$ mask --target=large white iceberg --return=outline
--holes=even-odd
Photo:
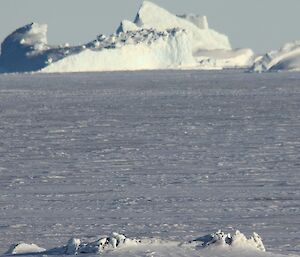
[[[123,21],[115,34],[108,36],[101,35],[91,42],[80,46],[71,46],[67,44],[58,46],[52,46],[47,43],[47,25],[32,23],[18,29],[8,36],[1,45],[0,70],[8,72],[75,72],[98,71],[137,70],[166,69],[208,69],[241,68],[250,67],[253,63],[253,52],[249,49],[232,50],[227,36],[221,34],[209,28],[207,17],[192,14],[177,16],[150,2],[144,1],[133,22]]]
[[[300,41],[296,41],[294,42],[285,44],[283,47],[276,51],[271,51],[260,57],[256,60],[252,68],[252,71],[260,72],[271,71],[300,71]]]

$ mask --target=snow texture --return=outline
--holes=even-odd
[[[300,71],[300,41],[296,41],[289,43],[285,44],[282,48],[276,51],[272,51],[267,53],[263,56],[259,57],[255,62],[252,68],[252,71],[258,72],[273,71]]]

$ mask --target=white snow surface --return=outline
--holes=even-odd
[[[160,7],[153,3],[148,1],[144,1],[141,7],[136,16],[134,23],[137,27],[144,28],[154,28],[160,31],[163,31],[167,29],[177,28],[181,28],[186,30],[189,36],[190,41],[193,52],[203,49],[209,50],[216,49],[225,49],[229,50],[231,47],[228,37],[211,29],[209,29],[208,24],[206,17],[201,17],[194,15],[183,15],[183,18],[175,15]],[[116,32],[124,31],[128,30],[128,26],[133,27],[129,22],[122,23]],[[123,29],[123,24],[125,26]]]
[[[299,170],[300,128],[300,92],[299,87],[300,73],[275,73],[251,74],[231,70],[223,71],[167,71],[114,72],[63,74],[0,74],[0,253],[6,252],[10,245],[19,242],[34,243],[48,249],[69,245],[69,253],[81,245],[109,237],[112,231],[116,231],[130,239],[141,239],[145,244],[104,252],[108,256],[214,256],[218,257],[241,256],[251,256],[249,246],[243,249],[223,244],[202,248],[203,241],[193,241],[199,237],[221,229],[227,233],[207,236],[205,242],[210,242],[221,236],[229,243],[237,228],[249,237],[254,230],[262,237],[266,252],[256,250],[252,256],[274,256],[278,253],[299,255],[300,175]],[[259,243],[259,238],[253,234],[252,243]],[[95,248],[90,245],[85,251]]]
[[[288,43],[283,46],[283,47],[276,51],[271,51],[260,57],[256,60],[252,68],[252,71],[258,72],[273,71],[300,71],[300,41],[296,41],[294,42]]]

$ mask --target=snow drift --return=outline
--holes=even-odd
[[[273,71],[300,71],[300,41],[296,41],[294,42],[285,44],[282,48],[276,51],[272,51],[267,53],[263,56],[259,57],[255,62],[252,68],[252,71],[258,72]]]
[[[259,235],[254,233],[252,237],[248,238],[237,230],[233,235],[218,231],[218,232],[197,238],[189,242],[166,241],[158,239],[130,239],[121,234],[115,233],[108,237],[103,237],[91,242],[84,242],[83,240],[76,238],[71,238],[65,246],[55,248],[47,250],[34,244],[28,244],[22,243],[14,245],[7,251],[7,255],[41,254],[46,255],[62,255],[95,254],[106,254],[104,253],[114,254],[117,256],[151,256],[155,253],[158,253],[160,257],[166,255],[179,256],[198,256],[201,250],[201,256],[211,256],[212,253],[215,256],[241,256],[241,254],[244,256],[281,256],[279,255],[269,254],[265,253],[265,248]]]

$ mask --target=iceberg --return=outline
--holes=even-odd
[[[41,55],[40,53],[48,50],[47,41],[47,25],[43,25],[32,23],[18,29],[11,34],[5,39],[1,45],[1,49],[0,64],[1,69],[10,72],[17,72],[32,71],[37,70],[45,64],[46,60],[46,55]]]
[[[33,253],[41,253],[46,251],[46,249],[44,248],[39,247],[39,246],[35,244],[17,243],[19,244],[12,245],[8,250],[6,253],[7,255],[11,255]]]
[[[209,69],[244,68],[253,66],[254,52],[249,49],[232,50],[228,37],[210,28],[206,17],[192,14],[184,15],[175,15],[148,1],[144,1],[136,16],[134,22],[123,20],[115,34],[107,36],[101,34],[94,40],[84,45],[72,46],[68,44],[52,46],[47,43],[47,24],[30,23],[16,30],[5,39],[1,45],[0,72],[41,72],[45,73],[110,71],[133,70],[176,69]]]
[[[294,42],[288,43],[283,46],[283,47],[276,51],[271,51],[262,56],[258,57],[253,66],[251,70],[255,72],[278,71],[300,71],[300,41],[296,41]]]

